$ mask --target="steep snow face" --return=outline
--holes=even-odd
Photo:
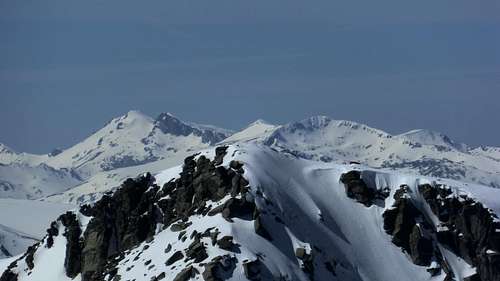
[[[233,134],[229,137],[222,141],[222,143],[226,143],[243,142],[252,141],[264,138],[269,136],[278,126],[270,124],[263,120],[259,119],[252,123],[242,130]]]
[[[495,148],[471,149],[465,145],[457,143],[442,134],[424,130],[418,130],[395,136],[379,130],[354,122],[333,120],[322,116],[306,119],[302,121],[285,125],[275,130],[270,136],[265,139],[264,143],[270,146],[306,159],[313,159],[328,162],[344,163],[349,161],[360,162],[371,167],[384,168],[410,173],[474,182],[495,187],[500,187],[500,162],[495,153]]]
[[[121,227],[130,234],[124,242],[139,239],[137,243],[117,254],[113,251],[105,265],[104,280],[111,280],[120,276],[120,280],[219,280],[215,277],[227,280],[320,280],[369,281],[406,280],[411,281],[444,280],[446,275],[453,274],[455,280],[462,280],[476,273],[477,269],[451,250],[437,244],[449,267],[445,270],[435,263],[425,266],[416,265],[407,253],[393,243],[385,228],[384,213],[393,209],[397,192],[405,185],[408,199],[427,217],[435,230],[442,225],[433,213],[419,187],[423,184],[441,185],[451,187],[448,197],[473,199],[482,202],[496,214],[500,213],[500,190],[447,180],[380,171],[363,167],[305,160],[254,143],[233,144],[222,154],[207,150],[184,161],[185,165],[168,169],[158,174],[154,185],[149,176],[128,181],[117,198],[109,197],[105,203],[97,203],[94,210],[81,211],[76,216],[85,238],[98,234],[102,227]],[[67,280],[65,266],[73,266],[65,254],[75,252],[84,255],[82,264],[91,262],[84,257],[92,252],[76,250],[68,251],[66,247],[79,247],[65,233],[72,233],[67,219],[57,222],[58,234],[52,236],[53,245],[49,246],[47,236],[32,255],[34,262],[31,267],[23,258],[9,271],[21,280]],[[376,190],[388,191],[388,195],[368,207],[348,197],[347,188],[340,181],[342,174],[357,168],[368,186]],[[118,210],[120,220],[110,224],[103,219],[115,218],[114,208],[106,209],[109,204],[123,209]],[[105,255],[114,248],[105,243],[100,251]],[[76,280],[88,278],[76,272]],[[318,125],[330,126],[322,120]],[[218,191],[207,193],[211,188]],[[229,188],[231,193],[223,194]]]
[[[38,165],[33,166],[26,164],[12,163],[8,165],[0,164],[0,198],[35,199],[40,198],[57,193],[63,192],[77,185],[83,183],[77,174],[70,170],[66,169],[55,169],[43,163]]]
[[[227,133],[223,130],[200,125],[193,126],[181,121],[170,114],[162,114],[155,120],[137,111],[130,111],[126,115],[112,120],[103,128],[82,142],[47,160],[47,164],[58,168],[73,167],[84,178],[88,178],[102,171],[109,171],[120,168],[134,166],[172,157],[179,152],[194,151],[207,147],[211,144],[227,137]]]

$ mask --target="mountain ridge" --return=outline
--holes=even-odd
[[[52,177],[48,174],[40,178],[53,178],[54,186],[62,186],[68,183],[57,176],[59,170],[75,180],[66,192],[63,188],[54,189],[46,188],[57,196],[45,197],[49,200],[61,200],[72,203],[98,199],[100,193],[118,186],[123,180],[138,173],[142,169],[156,172],[193,152],[221,143],[253,142],[262,143],[302,158],[341,163],[355,161],[374,167],[475,182],[500,188],[500,148],[490,147],[475,148],[455,142],[444,134],[427,130],[414,130],[398,135],[392,135],[384,131],[357,122],[345,120],[336,120],[326,116],[315,116],[283,125],[273,125],[261,120],[255,121],[238,132],[234,132],[212,126],[183,121],[171,113],[162,113],[156,118],[152,118],[136,110],[131,110],[125,114],[111,120],[102,128],[79,143],[54,155],[35,155],[15,152],[2,144],[0,155],[0,161],[22,174],[23,166],[10,163],[23,163],[25,174],[32,170],[47,174],[47,169],[41,169],[39,165],[47,165],[55,170]],[[33,186],[48,185],[42,181],[31,183],[27,181],[4,181],[4,187],[18,186],[18,190],[29,190]],[[41,192],[37,197],[51,196],[50,192]],[[4,190],[2,197],[14,196]],[[28,194],[15,196],[17,198],[34,196]]]
[[[500,190],[473,186],[448,180],[384,172],[368,168],[312,161],[293,157],[286,153],[255,143],[243,143],[204,150],[186,158],[183,165],[165,170],[158,175],[143,174],[136,178],[126,180],[118,190],[105,196],[94,205],[84,205],[80,209],[63,214],[51,224],[44,239],[3,270],[0,281],[55,280],[183,280],[333,280],[354,281],[419,280],[496,281],[500,276],[500,223],[498,219],[500,201],[494,199]],[[465,225],[472,225],[473,232]]]

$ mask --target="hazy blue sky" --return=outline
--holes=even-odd
[[[98,129],[107,121],[132,109],[138,109],[152,116],[167,110],[186,120],[238,129],[259,117],[278,124],[320,114],[361,122],[395,134],[415,128],[426,128],[444,132],[454,139],[474,145],[484,144],[500,146],[500,2],[496,0],[431,0],[411,1],[391,0],[307,1],[299,0],[277,1],[270,0],[244,1],[230,0],[190,1],[69,0],[25,1],[0,0],[0,141],[20,151],[47,152],[56,147],[68,147]]]

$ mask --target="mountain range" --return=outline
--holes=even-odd
[[[113,120],[81,142],[67,149],[41,155],[16,152],[4,145],[0,145],[0,199],[0,210],[13,212],[11,216],[0,216],[0,249],[6,259],[0,259],[0,281],[29,280],[312,280],[465,280],[500,280],[500,149],[493,147],[472,147],[455,141],[441,133],[425,130],[413,130],[396,136],[359,123],[320,116],[277,126],[259,119],[238,132],[184,121],[169,113],[162,113],[155,120],[137,111],[132,111]],[[36,212],[32,219],[26,212]]]
[[[125,179],[136,175],[143,171],[156,172],[175,165],[189,154],[215,145],[242,142],[260,143],[278,150],[306,159],[338,163],[358,162],[371,167],[401,171],[408,173],[452,179],[500,188],[500,147],[472,147],[454,141],[443,134],[427,130],[414,130],[398,135],[392,135],[380,130],[350,121],[334,120],[324,116],[317,116],[283,125],[271,125],[260,119],[238,132],[184,121],[168,113],[162,113],[155,120],[137,111],[131,111],[123,116],[115,118],[83,141],[65,150],[58,150],[46,155],[38,155],[17,152],[0,143],[0,198],[36,199],[75,204],[94,201],[104,192],[115,188]]]

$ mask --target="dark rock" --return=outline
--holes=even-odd
[[[31,245],[33,246],[29,246],[26,253],[25,258],[26,263],[29,269],[31,270],[33,269],[35,265],[34,262],[34,255],[37,249],[37,245]]]
[[[145,174],[144,176],[133,179],[126,180],[118,190],[112,195],[106,195],[92,207],[92,210],[88,212],[93,214],[84,234],[81,263],[82,277],[82,281],[93,280],[100,280],[105,268],[108,259],[124,250],[143,242],[154,234],[157,222],[156,212],[154,212],[153,203],[153,198],[158,190],[158,187],[149,188],[153,179],[150,174]]]
[[[325,267],[333,276],[337,276],[336,271],[335,273],[335,268],[336,264],[337,263],[328,261],[326,262],[325,263]]]
[[[176,251],[165,263],[168,267],[169,266],[180,260],[184,258],[184,254],[180,251]]]
[[[308,254],[305,248],[298,248],[294,251],[296,256],[302,263],[302,268],[304,272],[308,274],[312,277],[314,270],[314,259],[312,253]]]
[[[151,281],[156,281],[163,280],[166,276],[165,272],[160,273],[159,275],[152,278]]]
[[[51,248],[53,245],[54,241],[53,237],[58,236],[59,234],[58,226],[57,222],[52,222],[50,226],[51,227],[47,229],[47,244],[46,242],[47,248]]]
[[[190,259],[194,260],[195,263],[198,263],[208,258],[208,254],[206,253],[206,249],[202,242],[198,239],[191,243],[186,252],[186,256]]]
[[[495,252],[500,252],[500,224],[494,221],[495,215],[492,213],[480,203],[466,196],[459,196],[453,195],[452,189],[442,186],[434,186],[427,184],[419,186],[419,191],[426,201],[433,213],[439,218],[442,226],[448,229],[437,232],[437,238],[439,242],[468,263],[477,268],[477,276],[470,277],[470,280],[500,280],[500,255],[494,254],[487,254],[486,249]]]
[[[232,276],[234,270],[236,267],[237,258],[233,257],[227,256],[220,256],[215,258],[210,262],[205,265],[205,269],[202,276],[205,281],[220,281],[225,280]]]
[[[164,253],[167,253],[171,251],[172,247],[173,246],[169,243],[164,251]]]
[[[240,162],[235,160],[232,160],[229,165],[232,169],[237,170],[241,169],[243,167],[243,163]]]
[[[247,279],[252,280],[261,280],[260,276],[261,270],[261,263],[259,260],[256,260],[252,261],[248,261],[243,263],[243,265],[244,273]]]
[[[10,270],[6,270],[0,277],[0,281],[18,281],[18,275]]]
[[[415,264],[420,265],[429,265],[434,254],[434,247],[433,242],[430,238],[425,238],[422,234],[419,226],[415,225],[411,233],[409,238],[410,254],[412,259]]]
[[[222,211],[222,215],[226,220],[231,221],[230,218],[238,218],[248,220],[252,220],[256,211],[256,207],[255,203],[246,201],[247,200],[236,198],[232,198],[224,203],[224,206]]]
[[[396,192],[394,196],[395,201],[393,207],[387,210],[383,214],[385,231],[393,237],[392,241],[395,245],[404,249],[410,256],[415,264],[425,266],[430,265],[431,260],[435,252],[440,252],[435,247],[432,240],[423,236],[422,229],[432,230],[431,224],[427,222],[425,217],[413,204],[408,195],[409,190],[406,186],[402,186]]]
[[[229,251],[233,250],[236,246],[237,245],[233,243],[233,237],[231,236],[225,236],[218,240],[217,239],[217,244],[219,247],[220,248]]]
[[[174,281],[187,281],[199,274],[198,270],[192,266],[189,266],[180,272],[173,280]]]
[[[65,227],[65,233],[63,234],[66,238],[67,241],[66,246],[66,253],[65,257],[64,266],[66,271],[66,275],[72,279],[76,277],[81,271],[81,258],[83,241],[80,240],[81,232],[80,225],[75,214],[72,212],[67,212],[59,217],[59,219]]]
[[[227,152],[227,150],[228,146],[219,146],[221,147],[216,147],[215,152],[216,156],[215,154],[214,162],[213,160],[215,166],[221,165],[223,163],[223,159]]]
[[[270,241],[272,241],[272,238],[268,231],[265,228],[262,222],[262,219],[260,215],[256,217],[254,221],[254,225],[255,233],[264,238]]]
[[[298,259],[302,260],[306,259],[308,255],[307,254],[306,249],[302,248],[297,248],[295,251],[295,255]]]
[[[340,181],[345,185],[345,190],[348,197],[354,199],[360,203],[361,203],[368,207],[372,205],[375,198],[375,190],[367,186],[365,182],[361,178],[361,173],[358,171],[351,171],[341,175]]]

